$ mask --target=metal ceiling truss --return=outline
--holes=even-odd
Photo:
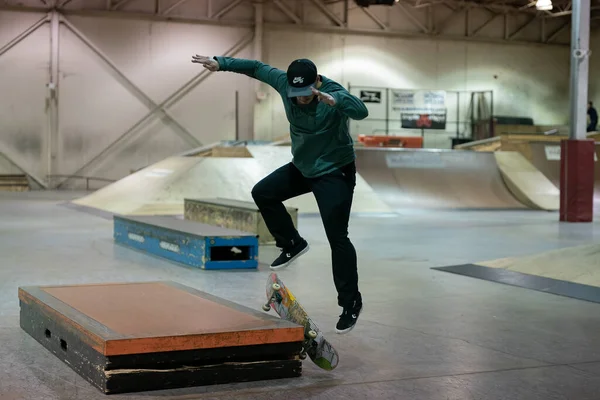
[[[50,58],[49,88],[48,126],[47,171],[48,183],[26,168],[18,155],[5,148],[0,142],[0,152],[10,161],[22,170],[44,188],[60,188],[69,181],[86,173],[96,166],[108,156],[121,149],[135,137],[140,135],[140,128],[156,118],[160,118],[193,149],[203,145],[198,139],[176,120],[167,109],[172,107],[209,76],[209,72],[203,69],[159,104],[155,102],[141,89],[126,76],[111,59],[63,15],[63,10],[60,6],[71,2],[71,0],[56,1],[48,0],[39,0],[45,5],[51,6],[44,16],[0,48],[0,57],[25,39],[46,23],[50,23],[50,40],[52,44]],[[59,77],[58,55],[59,27],[61,23],[68,29],[99,57],[116,74],[123,85],[144,104],[149,108],[149,112],[132,125],[116,139],[73,172],[65,177],[60,183],[54,184],[50,179],[54,174],[56,168],[54,160],[60,159],[60,136],[58,120],[58,96],[57,89]],[[240,51],[253,42],[254,34],[253,30],[248,30],[237,43],[223,53],[226,56],[234,56]],[[107,7],[118,7],[119,3],[110,5],[107,1]],[[122,0],[121,4],[131,0]]]
[[[143,2],[132,0],[40,0],[28,2],[21,0],[0,0],[0,9],[43,11],[55,8],[65,15],[80,15],[157,20],[229,26],[253,27],[256,23],[252,5],[261,4],[264,8],[263,27],[267,29],[286,29],[316,32],[393,37],[416,38],[460,41],[503,42],[568,46],[572,3],[567,0],[553,0],[553,11],[538,11],[534,0],[401,0],[392,6],[380,6],[360,7],[352,0],[201,0],[206,5],[204,12],[183,7],[200,0],[147,0]],[[600,0],[592,0],[591,12],[592,28],[596,26],[600,17]],[[372,27],[356,26],[356,13],[362,13],[372,21]],[[496,24],[499,19],[503,20],[504,30],[491,29],[489,25]],[[535,36],[522,37],[525,30],[537,32]],[[315,20],[307,17],[316,13],[326,17]],[[398,20],[407,21],[401,27],[389,22]],[[244,7],[245,13],[236,12],[234,17],[229,16],[240,7]],[[486,14],[488,19],[479,23],[482,13]],[[460,31],[455,30],[457,24],[465,25]]]
[[[200,0],[54,0],[0,0],[0,10],[43,13],[43,17],[6,44],[0,47],[0,56],[15,46],[44,24],[50,23],[51,48],[49,92],[47,171],[51,176],[55,168],[54,160],[60,159],[60,136],[58,120],[58,99],[56,89],[58,82],[58,53],[59,25],[63,24],[116,73],[120,80],[149,110],[147,114],[120,135],[117,139],[78,168],[72,175],[77,176],[87,172],[126,144],[142,126],[156,118],[162,119],[191,147],[202,145],[189,131],[176,121],[168,109],[206,79],[208,72],[204,70],[176,90],[159,104],[155,102],[120,71],[115,63],[69,21],[69,15],[113,18],[140,19],[241,27],[246,27],[246,34],[230,49],[223,54],[232,56],[255,40],[262,42],[262,29],[277,29],[408,38],[471,41],[569,46],[568,35],[561,36],[570,25],[571,2],[556,0],[553,12],[538,12],[531,0],[509,1],[484,0],[478,1],[438,0],[401,0],[392,6],[360,7],[352,0],[202,0],[206,7],[183,8],[187,4]],[[522,37],[522,32],[533,27],[540,30],[537,40]],[[10,153],[0,146],[0,150],[17,165],[22,166],[18,156]],[[504,30],[485,30],[499,19],[503,20]],[[597,3],[592,3],[591,22],[599,20]],[[45,187],[41,179],[28,171],[23,171]],[[488,15],[486,20],[476,19],[470,14],[483,14]],[[465,24],[462,34],[457,34],[457,22]],[[261,46],[255,43],[256,58],[262,53]],[[365,21],[372,23],[372,28],[365,28]],[[357,16],[362,16],[361,24],[356,24]],[[71,179],[67,178],[60,183],[58,188]],[[400,28],[397,21],[404,21]]]

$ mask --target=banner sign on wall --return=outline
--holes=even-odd
[[[411,114],[401,113],[401,124],[402,128],[411,129],[432,129],[445,130],[446,122],[446,115],[444,110],[444,113],[437,113],[421,114],[415,113]]]
[[[393,97],[392,106],[394,110],[400,111],[401,121],[402,128],[415,129],[433,129],[446,130],[446,111],[447,111],[445,99],[446,95],[446,91],[404,90],[392,90]]]
[[[545,145],[545,151],[546,159],[550,161],[560,161],[561,157],[561,149],[560,145]],[[594,161],[596,162],[598,161],[598,157],[596,153],[594,151]]]
[[[365,90],[361,90],[360,93],[360,98],[363,102],[368,103],[381,103],[381,91]]]

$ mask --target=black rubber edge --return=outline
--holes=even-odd
[[[593,286],[555,279],[513,271],[502,268],[495,268],[472,264],[465,264],[443,267],[435,267],[431,269],[499,283],[562,296],[596,303],[600,303],[600,287]]]

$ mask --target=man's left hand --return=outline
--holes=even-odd
[[[330,106],[335,106],[336,102],[334,98],[330,95],[326,93],[322,92],[318,90],[313,87],[312,89],[312,93],[318,97],[319,102],[322,102]]]

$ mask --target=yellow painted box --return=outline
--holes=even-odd
[[[258,240],[260,244],[275,244],[275,239],[270,233],[258,208],[253,202],[236,200],[223,198],[209,198],[205,199],[184,199],[184,219],[230,229],[234,229],[252,233],[258,235]],[[286,207],[296,228],[298,227],[298,208]]]

